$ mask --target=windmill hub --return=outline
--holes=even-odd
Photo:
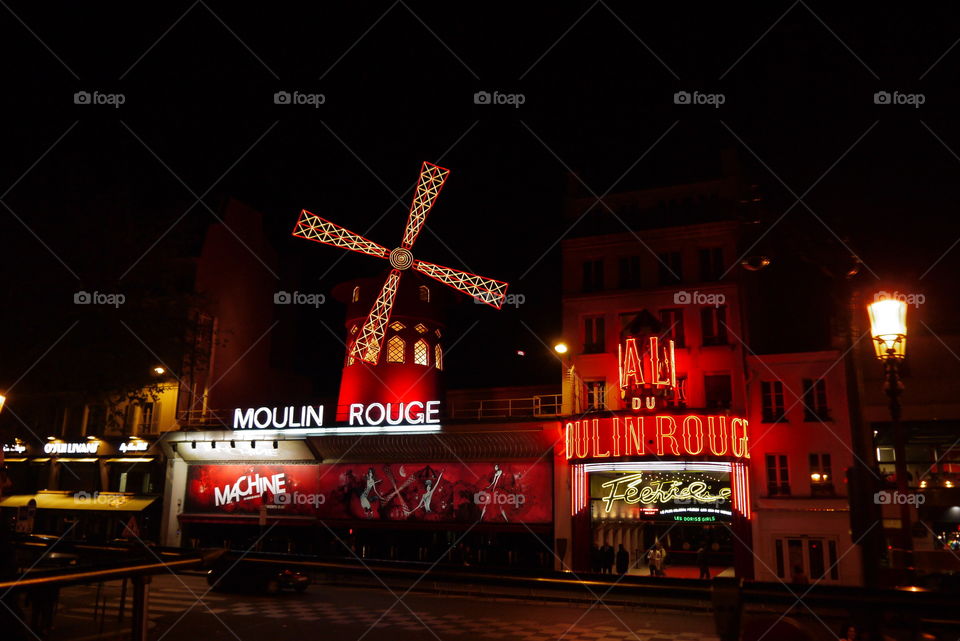
[[[397,247],[390,252],[389,257],[389,262],[392,267],[399,270],[405,270],[410,268],[413,263],[413,258],[412,253],[408,249],[401,247]]]

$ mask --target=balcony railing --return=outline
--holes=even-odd
[[[562,394],[551,394],[522,398],[472,400],[447,404],[444,419],[475,420],[510,418],[554,417],[561,415],[562,401]],[[220,429],[232,427],[233,410],[189,410],[178,413],[178,422],[183,429]],[[333,407],[329,407],[330,414],[325,414],[325,423],[337,414]]]
[[[449,405],[448,417],[455,419],[485,419],[535,417],[552,417],[561,414],[562,394],[553,394],[525,398],[505,399],[488,399],[473,401],[468,401]]]

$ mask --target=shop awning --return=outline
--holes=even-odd
[[[142,511],[160,497],[135,496],[93,495],[86,497],[78,497],[73,495],[53,494],[40,494],[32,495],[14,495],[0,499],[0,507],[25,507],[31,499],[36,500],[37,509],[54,509],[80,511],[135,512]]]

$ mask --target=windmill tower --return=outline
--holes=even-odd
[[[342,286],[333,293],[348,304],[346,354],[337,411],[338,420],[344,419],[351,403],[395,403],[438,399],[438,375],[443,367],[443,329],[439,306],[443,297],[435,283],[430,282],[425,276],[498,309],[503,305],[508,283],[415,259],[411,249],[449,173],[446,169],[424,161],[400,246],[391,250],[303,209],[292,235],[388,260],[391,268],[382,283],[377,279],[364,279],[349,284],[347,292]],[[417,272],[416,278],[400,279],[406,270]]]

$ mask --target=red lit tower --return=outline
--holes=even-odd
[[[442,289],[425,280],[426,276],[498,309],[502,306],[506,295],[507,283],[416,259],[410,251],[450,171],[424,161],[400,246],[391,250],[303,209],[292,235],[388,260],[391,268],[384,279],[365,279],[347,285],[348,291],[338,288],[334,295],[348,303],[347,324],[347,352],[338,405],[338,421],[346,418],[349,405],[353,403],[424,401],[437,400],[437,373],[442,367],[442,329],[431,289]],[[416,272],[415,277],[400,278],[408,270]]]

